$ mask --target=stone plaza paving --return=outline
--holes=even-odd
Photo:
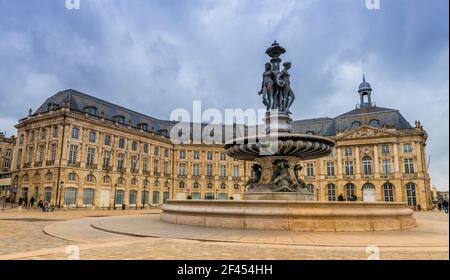
[[[449,232],[448,215],[435,212],[416,213],[417,227],[410,230],[399,231],[338,233],[330,232],[297,232],[203,228],[170,224],[159,221],[159,209],[151,210],[63,210],[46,213],[35,211],[8,211],[0,212],[0,259],[74,259],[122,259],[188,259],[192,260],[207,259],[267,259],[272,260],[285,259],[366,259],[372,255],[375,245],[381,259],[449,259]],[[80,253],[74,255],[73,248]]]

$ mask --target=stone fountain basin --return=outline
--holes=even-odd
[[[321,231],[325,232],[342,231],[376,231],[408,229],[415,227],[416,223],[413,217],[413,212],[405,203],[379,202],[334,202],[300,201],[246,200],[235,201],[205,200],[170,200],[162,207],[161,220],[169,223],[205,227],[246,229],[280,230],[293,231]]]
[[[318,158],[326,156],[330,153],[335,145],[334,141],[328,138],[314,135],[304,134],[279,133],[277,134],[261,135],[237,138],[225,143],[225,149],[228,155],[234,158],[242,160],[252,160],[258,157],[278,155],[279,156],[294,156],[299,158],[299,160],[305,160]]]

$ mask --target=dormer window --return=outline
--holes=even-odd
[[[47,104],[48,110],[49,111],[53,111],[59,109],[59,105],[55,103],[49,103]]]
[[[379,127],[380,125],[380,124],[379,120],[375,119],[371,119],[373,120],[370,120],[369,124],[371,125],[369,126],[375,127]]]
[[[352,124],[352,128],[357,128],[361,126],[361,123],[358,121],[354,121]]]
[[[156,132],[161,135],[166,136],[168,135],[168,131],[165,129],[161,129]]]
[[[314,135],[314,131],[307,131],[306,134],[310,135]]]
[[[86,113],[88,113],[88,114],[96,116],[97,114],[97,107],[93,106],[86,106],[85,109]]]
[[[146,123],[140,123],[139,122],[138,127],[143,130],[148,131],[148,124]]]
[[[113,117],[114,121],[115,121],[121,124],[125,124],[125,117],[122,115],[117,115]]]

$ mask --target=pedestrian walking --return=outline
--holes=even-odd
[[[442,208],[443,208],[445,213],[448,214],[448,207],[449,205],[448,200],[444,200],[442,203]]]

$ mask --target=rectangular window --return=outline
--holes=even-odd
[[[391,172],[391,164],[390,160],[382,160],[382,168],[383,174],[390,174]]]
[[[180,163],[179,166],[178,174],[181,176],[185,176],[186,174],[186,170],[185,166],[186,167],[185,163]]]
[[[148,149],[149,145],[148,144],[144,144],[143,149],[144,153],[148,153]]]
[[[43,162],[44,158],[44,152],[45,146],[41,145],[40,147],[39,145],[38,156],[38,160],[36,161],[40,162]]]
[[[74,139],[79,139],[79,129],[75,127],[73,128],[72,129],[71,138]]]
[[[70,145],[69,156],[69,163],[75,163],[77,162],[78,150],[78,146],[76,145]]]
[[[30,142],[31,142],[35,140],[35,131],[33,131],[35,130],[31,131],[30,138]]]
[[[21,146],[24,142],[24,136],[22,133],[19,138],[19,143]]]
[[[50,151],[50,161],[54,161],[56,160],[57,144],[53,143],[55,144],[51,144]]]
[[[327,176],[334,176],[335,172],[334,167],[334,162],[327,162],[326,164],[327,172]]]
[[[58,126],[54,126],[53,128],[52,135],[53,138],[57,138],[58,136]]]
[[[164,171],[164,176],[168,176],[169,174],[169,163],[168,161],[164,161],[164,167],[163,165]]]
[[[164,150],[164,157],[169,157],[169,150],[170,149],[166,148]]]
[[[209,176],[213,176],[213,165],[211,164],[207,164],[206,175]]]
[[[226,159],[226,153],[225,152],[221,152],[220,155],[220,159],[221,161],[225,161]]]
[[[184,154],[186,154],[185,150],[180,150],[179,153],[179,159],[185,159],[186,155]]]
[[[121,149],[125,148],[125,139],[124,138],[120,138],[119,141],[119,148],[123,148]]]
[[[349,176],[354,175],[353,165],[353,161],[346,161],[345,163],[345,167],[346,175]]]
[[[47,131],[46,129],[42,129],[40,135],[40,139],[42,140],[46,140],[47,135]]]
[[[307,176],[309,177],[313,177],[314,175],[314,168],[313,163],[307,163]]]
[[[159,171],[159,162],[158,160],[154,160],[153,163],[153,171],[154,175],[158,175]]]
[[[154,147],[154,155],[157,156],[159,155],[159,147]]]
[[[94,165],[95,155],[95,148],[89,147],[87,150],[86,166],[91,167]]]
[[[344,153],[345,151],[345,156],[352,156],[352,148],[350,147],[345,147]]]
[[[200,155],[199,151],[194,151],[193,156],[194,160],[199,160],[200,159]]]
[[[104,145],[109,146],[111,145],[111,135],[105,135],[104,141]]]
[[[138,156],[134,155],[132,156],[131,157],[131,172],[136,172],[137,162],[137,157]]]
[[[119,171],[124,170],[125,157],[124,154],[120,153],[118,155],[118,162],[117,167]]]
[[[390,153],[390,149],[389,145],[385,144],[383,144],[382,147],[382,154],[385,155],[389,154]]]
[[[104,151],[103,162],[103,167],[105,168],[110,166],[111,154],[111,152],[109,151]]]
[[[145,174],[148,170],[148,158],[144,158],[143,161],[143,171]]]
[[[405,173],[408,174],[413,174],[414,172],[414,164],[413,159],[404,159]]]
[[[16,165],[16,169],[19,169],[20,167],[21,162],[22,158],[22,149],[19,149],[18,152],[17,160]]]
[[[207,160],[213,160],[213,153],[211,152],[207,152]]]
[[[133,151],[137,151],[137,146],[138,146],[137,142],[133,141],[132,144],[132,149]]]
[[[89,133],[89,142],[94,143],[96,142],[96,133],[92,131]]]
[[[220,165],[220,176],[222,177],[226,177],[227,175],[226,165]]]
[[[196,164],[193,164],[193,176],[199,176],[200,174],[200,165],[198,163],[194,163]]]
[[[32,162],[34,152],[34,148],[32,147],[30,147],[28,151],[28,158],[27,162],[30,163]]]
[[[412,144],[410,143],[406,143],[403,145],[403,149],[404,153],[411,153],[413,149],[412,148]]]
[[[234,178],[238,178],[239,176],[239,165],[234,165],[233,168],[233,176]]]

